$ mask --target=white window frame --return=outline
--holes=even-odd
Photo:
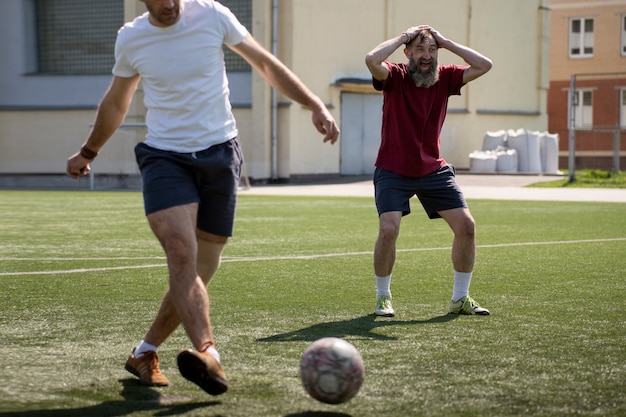
[[[570,92],[570,101],[571,105],[568,112],[568,117],[570,121],[569,125],[575,129],[591,129],[593,126],[593,89],[577,89],[572,96]],[[572,121],[571,112],[574,111],[574,118]],[[584,103],[581,106],[580,103]]]
[[[576,18],[570,18],[568,30],[569,31],[568,46],[568,54],[570,58],[586,58],[593,57],[594,43],[594,19],[589,17],[580,17]],[[580,32],[574,32],[573,29],[575,22],[578,22]],[[587,25],[590,21],[591,27],[591,31],[587,32]],[[591,49],[589,51],[585,49]]]

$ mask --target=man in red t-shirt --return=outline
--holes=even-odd
[[[475,223],[462,193],[455,181],[455,170],[440,156],[440,134],[446,115],[449,95],[460,95],[461,87],[489,71],[493,65],[490,59],[471,49],[447,39],[430,26],[424,25],[410,28],[400,35],[382,43],[367,54],[366,64],[373,77],[373,85],[384,96],[381,142],[376,163],[374,178],[376,204],[379,216],[379,232],[374,251],[374,267],[377,285],[376,316],[395,316],[391,301],[390,281],[396,253],[396,244],[402,216],[410,213],[409,199],[416,194],[430,219],[443,218],[453,231],[452,260],[454,271],[454,284],[449,313],[488,315],[490,311],[479,306],[468,294],[475,258]],[[445,65],[438,66],[438,48],[444,48],[462,58],[469,66]],[[385,60],[403,44],[404,50],[408,63],[393,63]]]

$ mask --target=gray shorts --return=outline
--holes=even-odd
[[[409,200],[416,194],[429,218],[433,219],[442,217],[437,212],[457,208],[468,208],[467,204],[463,195],[455,180],[455,168],[451,165],[445,165],[436,171],[423,177],[409,177],[396,174],[387,170],[376,168],[374,175],[375,197],[376,206],[379,214],[391,211],[401,211],[405,216],[411,212]]]
[[[232,236],[242,159],[241,151],[236,138],[224,143],[216,145],[202,151],[191,153],[180,153],[155,149],[143,143],[137,144],[135,148],[136,159],[142,175],[144,204],[146,215],[171,207],[193,203],[199,203],[197,229],[221,236]]]

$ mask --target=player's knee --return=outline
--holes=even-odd
[[[387,242],[391,242],[396,240],[398,236],[399,232],[399,227],[391,222],[384,222],[380,224],[379,231],[379,238]]]
[[[475,221],[470,217],[465,219],[462,223],[457,229],[456,234],[460,237],[466,239],[471,240],[475,239]]]

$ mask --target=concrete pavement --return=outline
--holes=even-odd
[[[548,201],[574,201],[613,202],[626,203],[626,189],[570,188],[547,188],[525,187],[530,184],[556,180],[562,177],[555,176],[527,175],[504,175],[457,173],[457,180],[467,199],[525,200]],[[300,184],[254,185],[249,189],[240,191],[240,195],[283,195],[306,196],[338,196],[373,197],[373,186],[371,178],[361,177],[345,177],[334,181],[326,181],[322,183]]]

